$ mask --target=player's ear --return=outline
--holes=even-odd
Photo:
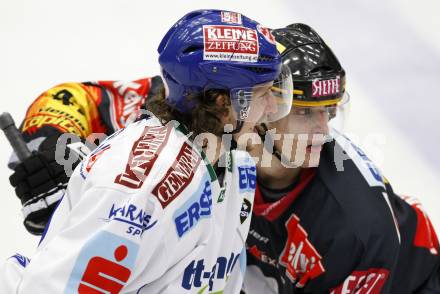
[[[226,99],[225,95],[221,94],[219,94],[218,96],[217,94],[216,101],[216,105],[221,108],[222,107],[226,107],[227,103],[226,105]]]

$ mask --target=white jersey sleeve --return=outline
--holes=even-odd
[[[69,183],[67,191],[55,213],[36,253],[29,262],[20,265],[19,258],[10,258],[4,265],[0,274],[4,280],[2,293],[207,293],[231,289],[233,293],[240,289],[245,265],[244,243],[248,232],[255,185],[255,167],[252,160],[245,152],[235,152],[230,157],[231,166],[225,176],[226,190],[221,189],[211,168],[183,133],[178,131],[173,124],[161,125],[155,118],[135,123],[111,136],[87,157],[76,169]],[[237,167],[232,165],[233,160],[237,162]]]

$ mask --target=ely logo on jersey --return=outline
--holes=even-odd
[[[137,189],[141,188],[145,179],[149,174],[154,164],[158,157],[160,152],[163,148],[168,140],[169,135],[172,128],[172,124],[168,124],[167,126],[158,126],[146,127],[138,140],[133,145],[125,171],[117,176],[114,182],[118,184],[123,185],[130,188]]]
[[[212,202],[212,197],[210,181],[207,180],[191,198],[180,208],[174,213],[174,220],[176,228],[179,238],[181,237],[195,226],[201,218],[205,218],[211,216]]]
[[[299,223],[299,219],[294,213],[286,223],[286,226],[288,237],[280,259],[280,264],[286,267],[286,276],[294,283],[296,283],[296,287],[304,287],[307,281],[315,278],[324,273],[325,270],[321,262],[322,258],[307,238],[307,233]]]
[[[203,25],[204,41],[204,60],[215,60],[234,61],[257,62],[258,60],[259,45],[257,31],[240,26],[218,25]]]
[[[242,24],[242,16],[240,13],[225,11],[221,11],[221,21],[225,23],[238,24]]]
[[[209,287],[209,291],[213,291],[215,280],[219,280],[226,279],[230,273],[231,273],[241,254],[240,253],[236,254],[232,253],[229,258],[222,256],[218,257],[216,262],[212,268],[205,270],[205,260],[201,259],[197,261],[194,260],[185,268],[182,281],[182,287],[187,290],[191,290],[192,286],[199,288],[207,282]]]
[[[64,293],[120,293],[120,292],[130,277],[137,255],[139,246],[132,242],[121,237],[105,231],[101,231],[86,243],[81,250],[79,255],[76,261],[65,289]]]
[[[165,175],[152,191],[152,194],[158,199],[162,206],[164,208],[180,195],[181,192],[189,185],[201,160],[201,158],[191,146],[185,142],[182,146],[173,165],[168,170]]]
[[[340,93],[340,77],[338,77],[334,79],[321,80],[315,79],[312,83],[312,97],[320,97],[325,96],[336,95]]]
[[[135,204],[130,204],[119,206],[113,204],[109,212],[107,221],[115,221],[129,225],[126,233],[134,236],[137,235],[141,235],[145,231],[153,227],[157,222],[157,220],[150,224],[151,219],[151,215],[147,214],[144,210],[139,208]]]
[[[330,294],[358,293],[381,293],[381,290],[385,283],[389,274],[389,270],[377,268],[373,268],[366,271],[355,271],[350,274],[340,286],[331,290]]]
[[[256,167],[254,166],[238,166],[239,182],[239,188],[241,192],[244,192],[248,191],[252,192],[255,190],[256,186]]]

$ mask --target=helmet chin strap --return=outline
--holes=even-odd
[[[264,131],[264,134],[258,130],[257,131],[257,132],[261,139],[263,143],[263,145],[266,150],[270,152],[270,150],[267,150],[267,146],[265,143],[264,145],[265,139],[269,139],[272,146],[272,155],[274,155],[280,162],[283,166],[288,167],[294,168],[298,168],[301,166],[297,166],[290,162],[276,147],[273,139],[270,135],[266,136],[268,129],[265,123],[260,124]]]

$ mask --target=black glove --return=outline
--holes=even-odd
[[[64,194],[69,178],[66,174],[64,167],[56,162],[55,157],[56,144],[60,134],[49,136],[39,146],[38,151],[34,151],[31,156],[20,163],[14,168],[14,172],[10,177],[10,183],[15,189],[16,194],[22,202],[24,219],[24,225],[29,232],[36,235],[41,235],[57,204]],[[67,148],[63,155],[69,155],[69,149]],[[80,162],[79,160],[73,164],[75,166]]]

